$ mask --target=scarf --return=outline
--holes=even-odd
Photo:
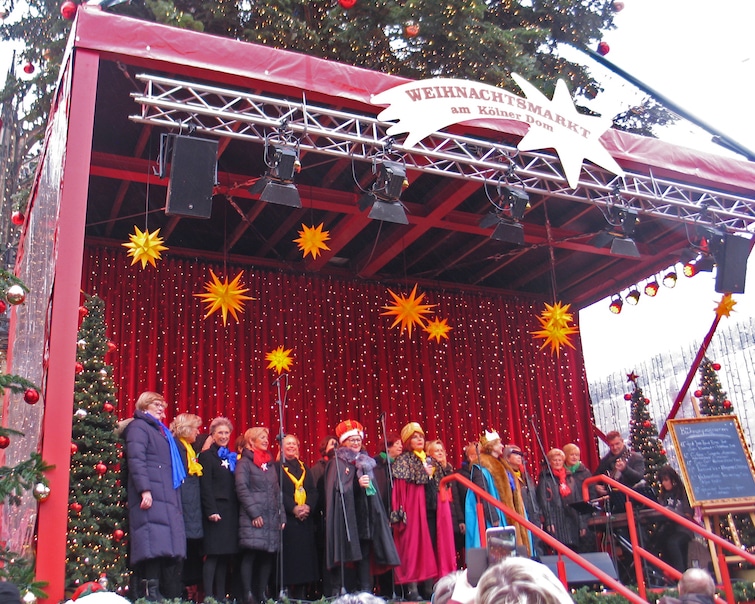
[[[190,442],[188,442],[185,438],[181,437],[179,439],[185,447],[187,452],[188,474],[192,476],[202,476],[203,470],[202,465],[197,461],[197,456]]]
[[[171,459],[173,488],[176,489],[180,487],[187,475],[175,440],[167,427],[159,421],[158,424],[169,445]]]
[[[376,461],[366,453],[364,451],[356,452],[347,447],[339,447],[336,452],[338,459],[346,463],[354,465],[357,470],[357,476],[366,475],[370,478],[370,482],[368,486],[365,490],[366,495],[371,496],[376,495],[377,491],[374,485],[374,475],[373,470],[376,465]]]
[[[226,447],[218,447],[218,457],[222,460],[221,465],[228,468],[231,473],[234,473],[237,461],[237,457],[236,453],[232,452]]]
[[[562,498],[568,497],[571,493],[571,489],[566,482],[566,468],[562,467],[559,471],[551,467],[554,476],[558,479],[559,483],[559,492]]]
[[[289,469],[285,461],[282,465],[283,469],[289,478],[293,482],[294,488],[294,493],[293,497],[296,504],[300,506],[305,504],[307,496],[305,489],[303,488],[303,484],[306,474],[306,470],[303,463],[297,459],[301,469],[301,475],[299,479],[295,478]]]
[[[572,466],[565,466],[569,471],[570,473],[575,474],[579,468],[582,462],[578,462]]]
[[[271,455],[266,451],[254,449],[253,452],[253,461],[255,465],[259,467],[264,471],[269,470],[267,465],[271,460]]]
[[[424,465],[426,462],[427,454],[423,451],[413,451],[413,452],[422,462]]]

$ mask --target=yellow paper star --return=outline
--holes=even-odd
[[[411,293],[408,297],[398,295],[389,289],[388,291],[393,298],[395,304],[382,306],[387,310],[381,315],[394,315],[396,318],[391,327],[401,324],[401,334],[406,327],[410,337],[412,333],[412,329],[415,324],[424,328],[427,314],[433,312],[431,309],[436,305],[425,305],[421,304],[426,294],[416,295],[417,286],[416,283]]]
[[[303,251],[303,257],[306,258],[307,254],[311,254],[313,258],[317,258],[321,250],[331,250],[324,242],[330,239],[329,231],[323,231],[323,223],[316,227],[308,227],[302,223],[302,230],[298,231],[300,237],[292,241],[298,244],[299,249]]]
[[[255,300],[255,298],[242,295],[250,289],[242,287],[244,285],[239,283],[243,273],[241,272],[229,283],[227,277],[221,282],[211,269],[212,280],[205,284],[206,293],[194,294],[196,296],[202,298],[207,305],[207,312],[203,318],[207,318],[219,309],[222,311],[223,325],[226,325],[228,312],[230,312],[234,319],[238,322],[237,311],[243,311],[245,300]]]
[[[720,301],[715,309],[716,315],[719,317],[730,317],[730,313],[733,311],[734,307],[738,302],[734,301],[731,294],[725,294]]]
[[[423,330],[429,334],[428,340],[435,338],[438,344],[442,338],[448,339],[448,332],[452,330],[452,327],[448,326],[447,319],[440,320],[436,318],[433,320],[428,322],[427,326]]]
[[[151,234],[147,229],[143,232],[135,225],[135,233],[129,236],[130,241],[121,245],[130,249],[126,255],[133,257],[131,265],[141,260],[143,270],[148,262],[155,268],[155,260],[161,260],[161,252],[169,249],[163,245],[164,240],[158,236],[161,229],[157,229]]]
[[[535,338],[543,338],[544,341],[539,350],[541,350],[550,344],[551,352],[560,357],[560,348],[565,345],[575,349],[570,339],[572,335],[579,333],[578,327],[569,324],[573,318],[573,314],[567,312],[570,306],[569,304],[562,306],[559,301],[552,306],[545,304],[546,308],[538,318],[541,325],[542,329],[532,332]]]
[[[268,369],[276,369],[279,374],[283,371],[288,371],[293,363],[293,358],[291,358],[292,349],[284,349],[283,344],[265,355],[265,360],[270,362],[267,366]]]

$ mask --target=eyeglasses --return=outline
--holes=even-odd
[[[166,408],[168,404],[164,401],[152,401],[149,406],[154,406],[160,408]]]
[[[351,443],[361,443],[363,439],[360,437],[355,437],[357,436],[353,437],[346,438],[344,442]]]
[[[518,450],[514,450],[513,452],[512,450],[510,454],[521,456],[523,456],[523,452]]]

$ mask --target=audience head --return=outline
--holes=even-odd
[[[689,568],[683,573],[678,585],[678,588],[680,596],[692,594],[700,594],[710,596],[714,596],[716,589],[713,579],[707,571],[701,568]]]
[[[573,604],[572,598],[561,582],[545,565],[524,557],[508,557],[501,562],[490,567],[484,572],[479,581],[477,587],[476,604]]]
[[[555,469],[560,469],[564,464],[566,456],[565,457],[564,451],[558,448],[553,448],[547,452],[547,457],[548,461],[551,467]]]
[[[580,449],[577,445],[572,443],[568,443],[562,447],[565,457],[565,462],[567,466],[571,466],[575,465],[579,463],[581,459],[581,454]]]
[[[330,458],[338,445],[338,440],[335,435],[329,434],[324,437],[320,442],[319,447],[319,452],[322,458]]]
[[[200,417],[194,414],[188,413],[181,413],[174,418],[170,425],[170,430],[174,436],[184,439],[192,444],[196,440],[202,421]]]
[[[515,444],[509,444],[504,447],[503,456],[506,459],[513,469],[518,471],[522,469],[524,459],[521,447]]]
[[[615,456],[620,454],[625,447],[624,441],[621,435],[618,431],[609,431],[605,436],[605,441],[610,449],[610,453]]]
[[[447,456],[445,447],[442,441],[436,439],[434,440],[427,441],[425,445],[425,451],[427,455],[433,458],[444,468],[447,464]]]
[[[13,583],[9,581],[2,581],[0,584],[0,604],[21,604],[21,599],[20,592],[17,586]]]
[[[400,433],[392,432],[387,434],[385,441],[385,453],[392,459],[396,459],[403,451],[403,444]]]
[[[215,444],[219,447],[228,447],[230,440],[230,436],[233,430],[233,426],[228,418],[220,416],[213,419],[209,427],[210,436]]]
[[[466,570],[456,570],[444,576],[435,584],[431,601],[434,604],[472,604],[475,599],[476,588],[472,587],[467,580],[467,574]]]
[[[151,416],[161,422],[165,417],[167,404],[163,396],[157,392],[146,391],[139,395],[136,404],[136,409],[150,415]]]
[[[681,478],[677,472],[669,465],[664,465],[657,471],[657,479],[659,483],[664,491],[671,491],[682,486]]]
[[[479,442],[471,442],[466,445],[464,451],[464,455],[466,460],[471,463],[476,463],[478,455],[480,451],[480,446]]]
[[[497,431],[491,431],[485,430],[480,438],[481,452],[492,455],[497,458],[501,457],[503,453],[503,448],[502,441]]]
[[[269,428],[258,426],[247,429],[244,435],[246,446],[253,450],[267,451],[269,444]]]
[[[404,450],[413,451],[423,451],[425,443],[425,434],[420,424],[416,422],[408,422],[401,430],[401,438]]]

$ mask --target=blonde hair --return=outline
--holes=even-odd
[[[555,456],[560,455],[565,460],[566,456],[563,450],[558,448],[553,448],[548,451],[547,455],[548,461],[552,461]]]
[[[253,445],[253,442],[259,438],[264,434],[269,435],[269,429],[265,427],[261,427],[256,427],[250,428],[244,432],[244,438],[247,446]]]
[[[440,448],[445,449],[445,447],[442,441],[438,439],[434,439],[436,440],[431,440],[426,442],[425,445],[425,453],[430,454],[431,454],[431,449],[437,446],[442,447]]]
[[[501,562],[488,568],[481,577],[478,583],[475,604],[573,604],[573,600],[561,582],[545,565],[524,557],[508,557]]]
[[[186,438],[190,436],[193,429],[198,428],[202,425],[202,419],[197,415],[189,413],[181,413],[173,419],[170,425],[170,430],[177,438]]]
[[[149,406],[151,404],[155,402],[165,402],[164,397],[160,394],[156,392],[150,391],[145,391],[140,394],[136,402],[135,408],[140,411],[145,411]]]
[[[574,452],[579,453],[581,452],[579,447],[575,444],[573,443],[569,443],[565,445],[564,445],[562,449],[565,456],[567,456]]]

